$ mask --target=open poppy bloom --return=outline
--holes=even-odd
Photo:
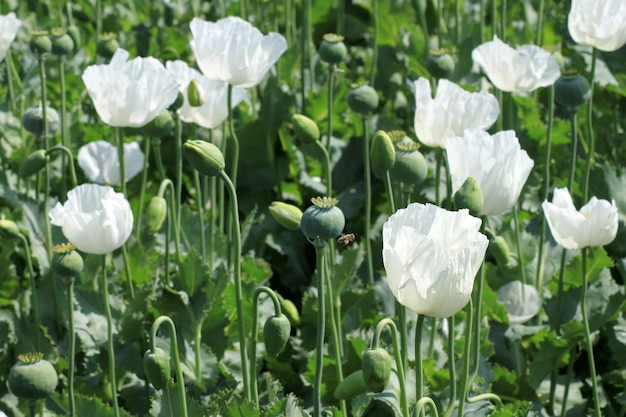
[[[469,176],[475,177],[481,188],[484,201],[481,215],[494,215],[503,214],[512,208],[517,200],[534,164],[533,160],[521,148],[518,140],[513,130],[499,132],[492,136],[488,132],[465,130],[463,137],[456,137],[448,139],[446,145],[453,191],[458,191]]]
[[[64,204],[58,203],[49,213],[51,224],[61,227],[65,237],[81,251],[92,254],[105,254],[121,247],[130,236],[133,226],[133,216],[130,205],[122,193],[116,193],[111,187],[94,184],[83,184],[69,191],[67,200]]]
[[[190,44],[202,73],[209,79],[225,82],[231,85],[247,88],[252,87],[260,83],[270,69],[287,49],[287,43],[284,37],[277,33],[262,34],[259,30],[243,19],[231,16],[214,22],[208,22],[195,17],[191,22],[190,27],[193,38]]]
[[[6,15],[0,15],[0,61],[2,61],[6,55],[6,54],[18,31],[22,24],[21,20],[18,19],[15,14],[12,12]]]
[[[499,114],[499,107],[497,99],[492,95],[485,92],[478,92],[472,93],[464,90],[456,84],[441,78],[438,83],[436,97],[432,98],[430,85],[428,79],[420,78],[414,82],[415,96],[415,109],[414,126],[417,137],[422,144],[432,147],[445,148],[446,139],[456,136],[461,136],[465,129],[485,130],[490,128],[497,119]]]
[[[572,37],[577,43],[594,47],[602,51],[609,52],[614,51],[622,47],[626,42],[626,2],[623,0],[572,0],[570,12],[568,16],[568,29]]]
[[[546,219],[553,237],[559,245],[568,250],[575,250],[590,246],[602,246],[611,243],[616,237],[618,226],[618,212],[614,201],[611,202],[593,197],[579,211],[575,208],[569,191],[565,188],[555,188],[552,202],[544,201],[542,205]]]
[[[212,80],[206,77],[195,69],[190,67],[183,61],[178,60],[166,62],[166,68],[176,79],[179,85],[179,91],[183,94],[184,100],[184,104],[178,111],[181,119],[185,122],[198,124],[200,126],[211,129],[219,126],[225,121],[228,115],[227,106],[227,100],[228,84],[224,82]],[[191,80],[196,80],[199,94],[202,105],[195,107],[190,105],[187,93]],[[247,97],[247,90],[240,87],[234,87],[231,106],[235,107]]]
[[[399,303],[417,313],[440,318],[452,316],[463,308],[469,301],[476,275],[482,263],[488,244],[487,237],[479,232],[481,220],[470,215],[468,210],[449,211],[430,204],[412,203],[405,209],[400,209],[387,220],[383,227],[383,261],[387,274],[387,284]]]
[[[178,84],[174,78],[159,61],[151,57],[144,58],[140,57],[127,61],[129,54],[126,50],[118,49],[112,58],[110,64],[104,65],[93,65],[86,68],[82,76],[84,82],[98,114],[103,121],[110,126],[117,127],[142,127],[152,120],[176,100],[178,92]]]
[[[491,41],[483,44],[472,50],[472,58],[482,69],[495,87],[502,91],[526,94],[531,92],[538,88],[552,85],[561,75],[560,67],[548,52],[534,45],[523,45],[514,49],[496,37]]]
[[[88,178],[95,183],[117,186],[121,184],[120,179],[119,160],[117,148],[108,142],[100,140],[88,143],[80,148],[77,157],[78,163]],[[124,144],[125,175],[125,181],[127,182],[139,173],[143,169],[144,159],[144,155],[137,142]]]

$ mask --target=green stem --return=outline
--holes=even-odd
[[[519,221],[518,206],[517,202],[513,207],[513,216],[515,233],[516,241],[516,249],[521,279],[523,284],[526,284],[527,282],[524,257],[523,255],[521,243],[521,234]],[[522,288],[522,292],[524,292],[523,287]]]
[[[371,242],[371,234],[370,230],[371,224],[371,208],[372,202],[371,179],[370,156],[370,140],[369,125],[367,117],[362,118],[364,133],[364,156],[365,196],[365,205],[364,232],[368,279],[371,286],[374,286],[374,273]]]
[[[575,360],[570,360],[567,367],[563,397],[561,403],[561,417],[565,417],[566,413],[569,393],[570,384],[573,373],[573,367],[575,363]],[[572,350],[570,353],[572,356],[575,352]]]
[[[265,293],[272,300],[274,307],[274,313],[275,317],[281,317],[282,313],[279,300],[273,290],[266,286],[260,286],[256,288],[253,297],[252,334],[250,346],[251,357],[250,358],[251,390],[252,392],[253,400],[256,406],[259,407],[259,400],[257,383],[256,358],[256,349],[258,330],[258,303],[260,294]]]
[[[506,33],[506,18],[507,4],[507,0],[501,0],[501,14],[500,19],[501,33],[500,35],[503,42],[505,41]]]
[[[168,316],[160,316],[154,322],[151,329],[151,352],[154,353],[156,347],[155,343],[156,339],[156,334],[161,324],[164,323],[168,326],[171,343],[170,344],[173,355],[177,382],[178,391],[181,403],[180,405],[181,409],[181,417],[187,417],[187,406],[185,390],[184,379],[180,363],[180,358],[178,348],[176,330],[174,323]]]
[[[379,26],[378,15],[378,0],[372,0],[372,13],[371,17],[373,29],[372,46],[373,49],[372,62],[369,79],[369,85],[373,88],[375,84],[378,62],[378,57],[379,53],[378,48]]]
[[[417,316],[415,328],[415,359],[416,381],[416,399],[419,401],[423,396],[423,375],[422,354],[421,343],[422,345],[423,325],[425,316],[421,314]]]
[[[492,0],[491,3],[491,14],[492,34],[492,38],[498,35],[497,26],[497,18],[496,20],[497,12],[497,0]],[[500,129],[496,129],[497,131],[502,130],[501,127]]]
[[[150,149],[150,139],[144,139],[144,160],[139,198],[139,208],[136,219],[135,230],[135,237],[138,242],[140,242],[141,229],[144,206],[145,193],[147,185],[147,181],[149,165]]]
[[[239,141],[235,131],[232,110],[232,85],[228,85],[228,98],[227,102],[228,110],[228,123],[230,138],[233,144],[231,173],[233,186],[236,190],[238,166],[239,154]],[[233,220],[231,214],[232,210],[227,214],[226,229],[227,238],[229,242],[232,240],[232,233],[233,235],[232,224]],[[236,233],[239,233],[238,229]]]
[[[203,258],[206,259],[207,255],[207,251],[205,227],[205,220],[204,201],[202,195],[202,191],[199,173],[194,170],[194,181],[196,190],[198,207],[200,235],[201,243],[201,253]]]
[[[406,316],[407,310],[405,306],[396,301],[396,310],[398,314],[398,324],[400,335],[400,342],[402,362],[404,369],[408,369],[409,362],[408,361],[408,339],[407,318]]]
[[[31,288],[31,300],[33,317],[32,318],[33,325],[37,329],[36,334],[35,347],[41,348],[40,342],[39,329],[41,325],[39,309],[38,296],[35,280],[35,273],[33,267],[30,247],[27,238],[23,234],[19,233],[19,237],[23,244],[29,276],[29,284]]]
[[[330,152],[330,146],[333,133],[333,122],[334,90],[334,86],[336,67],[334,64],[330,64],[328,72],[328,100],[327,105],[328,111],[328,115],[327,134],[325,140],[324,147],[327,152]],[[332,196],[332,189],[329,187],[326,194],[328,197]]]
[[[96,0],[94,10],[95,16],[94,16],[96,32],[95,35],[95,41],[98,42],[102,33],[102,0]]]
[[[345,1],[347,0],[339,0],[338,4],[337,19],[337,33],[341,35],[345,34]],[[375,3],[376,0],[374,0]]]
[[[386,192],[387,192],[389,208],[390,209],[390,213],[395,213],[395,206],[393,189],[391,183],[390,175],[389,170],[385,172],[384,180]]]
[[[61,105],[61,109],[60,119],[61,127],[60,131],[61,135],[61,142],[62,146],[67,148],[69,141],[69,130],[67,124],[66,94],[65,69],[65,58],[60,56],[58,65],[60,85]],[[66,183],[65,168],[66,164],[65,157],[63,157],[61,163],[61,173],[63,174],[61,180],[61,195],[64,196],[66,195],[67,184]],[[72,159],[71,152],[70,154],[70,160]]]
[[[460,45],[461,35],[461,27],[462,21],[460,15],[460,9],[461,5],[459,0],[455,0],[455,43],[456,45]]]
[[[109,355],[108,367],[111,392],[115,417],[120,417],[120,412],[118,402],[117,391],[116,367],[113,334],[113,330],[114,330],[110,305],[108,289],[108,283],[106,269],[106,255],[102,255],[102,283],[103,299],[107,324],[107,347]]]
[[[444,4],[443,0],[438,0],[437,3],[436,7],[437,11],[437,34],[438,48],[442,48],[443,47],[442,42],[443,44],[443,33],[442,35],[443,29],[442,25],[443,13],[443,8]]]
[[[415,408],[415,417],[425,416],[425,408],[427,404],[433,413],[433,417],[438,417],[438,413],[436,405],[432,399],[428,397],[421,397],[417,402]]]
[[[233,183],[226,173],[222,170],[219,175],[223,181],[229,194],[230,199],[231,217],[234,223],[233,244],[234,261],[230,268],[234,270],[234,275],[238,330],[239,334],[240,351],[244,392],[246,397],[250,402],[252,399],[249,375],[246,336],[244,318],[241,273],[241,244],[240,225],[238,213],[238,202],[235,187]]]
[[[14,69],[11,51],[7,50],[5,57],[6,68],[9,99],[9,108],[12,114],[16,114],[17,110],[17,106],[15,102],[15,89],[13,77],[13,69]]]
[[[473,316],[473,307],[471,297],[467,309],[465,336],[463,359],[463,371],[461,380],[459,396],[458,413],[457,412],[458,417],[463,417],[464,405],[468,395],[468,386],[470,362],[471,358],[470,359],[471,341]]]
[[[592,390],[594,406],[594,413],[595,417],[601,417],[600,403],[598,389],[598,385],[595,364],[594,356],[587,310],[587,291],[588,287],[587,266],[587,261],[588,249],[583,247],[582,252],[582,280],[580,304],[581,306],[582,319],[585,333],[585,348],[587,351],[589,365],[589,369],[592,385]]]
[[[48,150],[45,154],[49,155],[57,151],[61,151],[64,155],[68,157],[70,170],[70,175],[72,182],[72,187],[77,187],[77,180],[74,161],[70,149],[65,146],[61,145],[56,145]]]
[[[390,318],[383,318],[377,324],[372,341],[371,348],[375,349],[379,347],[380,336],[383,330],[387,327],[389,327],[392,339],[397,370],[400,388],[400,405],[403,417],[409,417],[409,411],[408,398],[406,388],[406,384],[403,364],[400,352],[400,347],[398,341],[398,332],[395,323]]]
[[[455,331],[455,317],[451,315],[448,319],[448,338],[447,353],[448,357],[449,379],[450,377],[449,387],[450,393],[449,398],[450,398],[448,406],[444,415],[449,415],[448,412],[452,412],[456,402],[456,386],[457,382],[455,356],[454,349]],[[471,343],[471,332],[468,336],[466,332],[466,338],[465,343],[468,347]],[[469,352],[465,352],[468,354],[464,358],[464,363],[469,361]],[[468,365],[465,375],[468,375],[469,369]]]
[[[74,278],[66,278],[67,290],[68,326],[69,324],[68,335],[68,346],[69,350],[68,359],[68,388],[69,410],[69,417],[75,417],[74,381],[75,357],[75,341],[74,318],[74,298],[73,294]]]
[[[597,49],[593,47],[592,58],[592,63],[590,77],[590,97],[587,106],[587,122],[589,141],[589,147],[585,169],[585,173],[583,185],[583,201],[587,201],[588,197],[589,181],[592,162],[595,149],[595,138],[592,121],[593,121],[593,93],[595,73],[597,57]]]
[[[484,261],[479,271],[475,295],[475,303],[473,304],[474,310],[474,317],[472,342],[474,345],[473,360],[474,368],[467,386],[471,386],[479,371],[480,365],[481,328],[482,303],[486,268]]]
[[[319,149],[323,156],[322,162],[325,174],[327,190],[326,195],[330,197],[332,194],[332,173],[331,168],[330,157],[326,147],[317,141],[313,144]]]
[[[51,173],[50,164],[46,163],[45,168],[44,206],[43,211],[46,215],[43,216],[46,230],[46,239],[45,244],[47,257],[50,262],[52,256],[52,241],[51,226],[49,216],[46,214],[49,212],[49,201],[51,193],[51,188],[50,181]],[[44,60],[42,56],[38,56],[38,63],[40,83],[41,85],[42,115],[43,121],[42,136],[44,143],[44,148],[46,152],[50,149],[48,130],[47,108],[46,104],[47,100],[46,85],[46,76]]]
[[[129,292],[131,298],[134,298],[134,288],[130,266],[126,245],[126,243],[124,243],[121,248],[122,255],[125,272],[126,279]]]
[[[122,194],[126,195],[126,175],[125,160],[124,143],[123,139],[120,134],[120,128],[115,126],[114,131],[114,136],[117,147],[118,153],[119,162],[120,182],[120,186]]]
[[[174,231],[174,239],[176,251],[180,254],[180,237],[181,229],[182,207],[182,192],[183,170],[182,139],[182,123],[175,111],[174,116],[176,133],[175,144],[175,150],[176,172],[174,192],[175,198],[172,199],[175,203],[174,209],[175,215],[173,219]]]
[[[321,393],[322,385],[323,364],[324,350],[325,322],[325,255],[326,242],[320,242],[316,241],[315,245],[317,264],[317,280],[318,292],[317,297],[318,301],[317,324],[315,359],[316,357],[315,369],[313,403],[314,412],[312,417],[321,417],[322,413]]]
[[[537,15],[537,28],[535,41],[535,45],[540,46],[541,46],[542,42],[543,19],[544,10],[545,6],[545,0],[539,0],[539,5]]]

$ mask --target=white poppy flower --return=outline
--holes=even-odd
[[[179,60],[175,61],[168,61],[166,64],[166,69],[173,74],[179,85],[179,91],[184,95],[184,104],[178,111],[181,119],[185,122],[198,124],[200,126],[211,129],[217,127],[225,121],[228,115],[227,106],[227,98],[228,84],[220,81],[210,80],[198,71],[188,66],[185,62]],[[189,104],[187,93],[188,87],[192,79],[196,79],[202,105],[198,107],[194,107]],[[247,90],[240,87],[234,87],[232,93],[232,107],[234,108],[247,97]]]
[[[255,86],[261,82],[269,70],[287,49],[287,43],[284,37],[277,33],[270,33],[264,36],[259,30],[241,18],[231,16],[214,22],[208,22],[195,17],[191,22],[190,27],[193,38],[190,45],[195,55],[198,65],[205,76],[213,80],[222,81],[232,85],[246,88]]]
[[[572,37],[577,43],[594,47],[602,51],[610,52],[621,48],[626,42],[626,1],[622,0],[572,0],[570,12],[568,16],[568,28]]]
[[[92,181],[99,184],[106,184],[116,186],[120,185],[119,156],[117,148],[113,145],[103,140],[88,143],[80,148],[77,157],[78,163],[88,178]],[[126,181],[127,182],[142,171],[144,162],[144,155],[137,142],[124,144],[125,173]]]
[[[529,93],[538,88],[552,85],[561,75],[560,67],[548,52],[534,45],[524,45],[514,49],[495,37],[492,41],[483,44],[472,50],[472,59],[479,65],[497,89],[507,92],[513,92],[523,94]]]
[[[110,64],[104,65],[93,65],[86,68],[82,77],[99,116],[106,124],[116,127],[142,127],[152,120],[176,100],[178,92],[178,84],[174,78],[159,61],[151,57],[144,58],[140,57],[127,61],[129,54],[126,50],[118,49],[112,58]]]
[[[456,137],[448,139],[446,148],[452,182],[453,193],[457,191],[469,176],[474,176],[481,186],[484,202],[481,215],[495,215],[502,214],[511,209],[516,202],[534,164],[533,160],[521,148],[514,131],[501,131],[492,136],[486,132],[465,130],[463,137]]]
[[[6,15],[0,15],[0,62],[5,58],[6,54],[18,31],[22,24],[21,20],[19,20],[13,12]]]
[[[527,321],[539,313],[542,304],[540,294],[534,286],[517,281],[512,281],[500,287],[497,292],[499,301],[506,309],[510,324],[521,324]]]
[[[552,202],[544,201],[542,205],[551,233],[559,245],[569,250],[575,250],[590,246],[601,246],[609,244],[615,239],[618,227],[618,211],[614,201],[611,202],[593,197],[577,212],[569,192],[566,188],[555,188]]]
[[[51,224],[61,227],[65,237],[81,251],[93,254],[105,254],[121,247],[127,240],[132,232],[133,224],[133,216],[130,205],[122,193],[116,193],[111,187],[94,184],[83,184],[69,191],[67,200],[64,204],[58,203],[49,213]]]
[[[491,127],[498,117],[499,113],[499,107],[497,99],[492,95],[485,92],[478,92],[472,93],[464,90],[457,85],[445,79],[439,79],[436,96],[432,98],[430,85],[428,79],[420,78],[414,82],[416,110],[415,108],[414,128],[419,141],[428,146],[433,147],[446,148],[445,142],[448,138],[462,135],[465,129],[485,130]]]
[[[440,318],[452,316],[467,304],[471,295],[476,274],[482,263],[488,244],[488,239],[478,231],[482,220],[469,215],[469,210],[449,211],[430,204],[412,203],[405,209],[400,209],[387,220],[383,227],[383,261],[387,274],[387,284],[399,303],[417,313]]]

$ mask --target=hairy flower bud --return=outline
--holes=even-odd
[[[191,140],[186,142],[183,146],[185,154],[192,164],[194,168],[200,172],[200,173],[211,177],[219,175],[225,168],[225,162],[223,154],[218,147],[211,143],[201,140]]]

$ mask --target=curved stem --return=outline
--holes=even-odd
[[[120,417],[120,413],[117,396],[117,389],[116,368],[113,335],[113,324],[108,291],[108,283],[106,271],[106,255],[102,255],[102,283],[103,299],[107,324],[107,347],[109,355],[108,365],[111,393],[115,417]]]
[[[321,394],[322,383],[324,347],[325,325],[325,262],[325,258],[326,246],[324,241],[323,244],[315,244],[317,264],[317,282],[318,292],[317,296],[318,302],[317,321],[316,344],[315,359],[316,357],[315,370],[313,404],[314,411],[312,417],[321,417],[322,413]]]
[[[230,266],[234,274],[238,330],[239,334],[240,352],[244,390],[246,398],[250,401],[252,400],[249,375],[247,349],[243,307],[243,301],[241,275],[241,244],[240,225],[238,213],[238,201],[235,186],[223,169],[219,175],[223,181],[229,194],[230,200],[231,214],[230,218],[232,218],[234,223],[233,244],[234,263]]]
[[[364,131],[364,156],[365,196],[365,214],[364,235],[367,266],[368,278],[370,285],[374,286],[374,275],[372,254],[370,226],[371,226],[371,204],[372,200],[371,183],[370,152],[369,124],[367,118],[363,117],[362,119]]]
[[[390,318],[383,318],[378,323],[375,329],[373,338],[372,339],[371,348],[374,349],[379,348],[380,336],[383,330],[388,326],[391,334],[394,351],[394,356],[396,363],[397,371],[400,387],[400,404],[403,417],[408,417],[410,416],[409,412],[408,399],[405,380],[404,368],[400,352],[400,346],[398,340],[398,332],[395,323]]]
[[[181,403],[181,417],[187,417],[187,406],[184,381],[181,367],[177,341],[176,329],[172,320],[166,316],[161,316],[156,319],[151,328],[151,337],[150,341],[151,345],[151,352],[155,352],[155,347],[156,334],[161,324],[164,323],[168,326],[171,343],[170,343],[172,352],[174,357],[174,361],[177,383],[178,391]]]
[[[438,417],[438,413],[436,405],[432,399],[428,397],[422,397],[417,401],[415,409],[415,416],[418,417],[425,415],[425,407],[427,404],[430,408],[432,412],[434,417]]]
[[[259,297],[263,292],[270,297],[274,305],[275,317],[280,317],[282,314],[279,300],[273,290],[266,286],[260,286],[256,288],[253,297],[252,334],[250,346],[251,357],[250,360],[251,388],[253,401],[258,408],[259,406],[259,402],[256,369],[256,349],[258,330],[258,305]]]
[[[70,170],[70,174],[72,182],[72,187],[77,187],[77,180],[74,161],[70,149],[63,145],[56,145],[48,150],[45,154],[49,155],[56,151],[60,151],[68,157]]]
[[[501,398],[497,395],[492,393],[485,393],[467,399],[467,402],[470,403],[481,401],[491,400],[496,403],[496,407],[500,407],[502,406],[502,402]]]

